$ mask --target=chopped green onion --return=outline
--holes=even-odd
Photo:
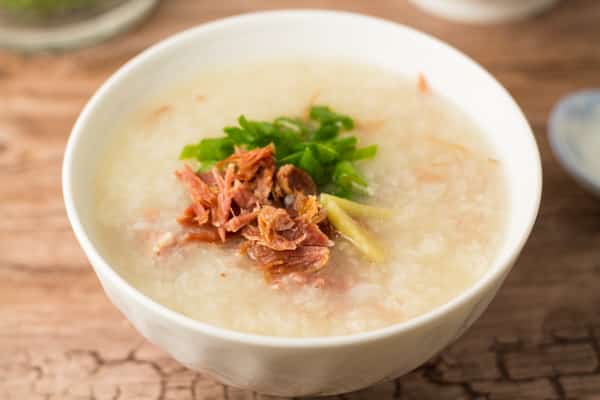
[[[356,149],[352,155],[352,159],[356,161],[361,160],[371,159],[374,158],[377,153],[378,147],[377,145],[370,145],[372,146],[361,147],[363,148]]]
[[[179,157],[182,160],[187,159],[196,158],[197,150],[197,145],[186,145],[182,150]]]
[[[323,167],[309,146],[303,150],[302,156],[299,162],[299,167],[301,168],[311,175],[317,184],[323,184],[324,182]]]
[[[296,165],[294,166],[299,166],[303,153],[303,151],[298,151],[280,159],[278,162],[280,165],[291,164]]]
[[[211,170],[216,162],[218,161],[216,160],[212,160],[208,161],[205,161],[201,162],[197,171],[200,172],[205,172]]]
[[[339,126],[335,124],[328,123],[326,124],[322,124],[319,129],[318,129],[312,134],[311,140],[316,141],[324,141],[329,140],[335,138],[338,134],[340,130]]]
[[[303,139],[307,135],[310,129],[307,124],[302,121],[301,120],[287,117],[280,117],[274,120],[274,125],[281,130],[290,130],[300,135]]]
[[[275,148],[275,157],[278,165],[291,164],[303,169],[310,174],[322,191],[327,191],[341,197],[351,197],[356,194],[369,195],[369,189],[367,183],[354,166],[352,162],[373,158],[377,151],[377,146],[373,145],[357,149],[357,137],[350,135],[340,135],[342,131],[351,130],[354,126],[354,121],[348,116],[336,112],[323,105],[310,107],[309,120],[282,116],[271,122],[249,120],[242,114],[238,119],[238,126],[224,127],[225,137],[204,139],[197,144],[185,146],[180,155],[180,159],[196,159],[203,169],[211,167],[214,163],[227,157],[233,153],[235,145],[248,150],[273,144]]]
[[[209,161],[220,160],[226,158],[234,152],[234,144],[229,138],[225,137],[226,138],[206,138],[201,140],[198,144],[185,146],[180,155],[180,159],[184,159],[195,158],[199,161]]]
[[[347,130],[354,129],[354,121],[348,116],[336,113],[326,106],[312,106],[309,115],[311,119],[319,122],[322,124],[327,124],[340,125]]]
[[[238,127],[227,127],[223,130],[229,138],[237,145],[241,145],[248,144],[252,142],[254,137],[247,131]]]
[[[340,190],[336,193],[342,197],[348,197],[348,194],[352,193],[356,193],[365,195],[369,195],[368,185],[364,178],[360,175],[351,162],[347,161],[342,161],[336,164],[333,176],[333,182]]]
[[[340,157],[338,153],[332,146],[325,144],[315,143],[312,145],[316,152],[320,161],[326,164],[334,162]]]
[[[340,155],[340,158],[344,160],[351,159],[351,157],[354,153],[357,142],[357,138],[354,136],[348,136],[344,137],[339,137],[327,143],[332,146]]]

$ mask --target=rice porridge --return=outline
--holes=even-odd
[[[444,304],[474,284],[487,271],[502,241],[509,199],[501,165],[476,125],[452,104],[429,90],[425,80],[400,76],[371,67],[336,61],[294,60],[235,66],[199,73],[195,79],[173,84],[173,89],[139,107],[138,111],[120,124],[101,163],[96,181],[95,223],[100,250],[123,278],[152,299],[186,316],[216,326],[256,334],[293,337],[344,335],[380,328],[408,320]],[[185,229],[177,219],[190,203],[190,193],[174,173],[186,163],[178,158],[184,145],[223,134],[223,127],[234,125],[239,115],[255,120],[270,121],[279,116],[302,116],[310,104],[323,104],[354,119],[355,127],[348,132],[358,138],[360,146],[379,145],[375,157],[354,163],[368,184],[369,193],[352,200],[391,210],[391,214],[354,219],[383,250],[384,257],[379,263],[365,258],[353,242],[340,235],[331,236],[327,265],[314,273],[320,285],[291,273],[269,281],[258,263],[240,252],[240,242],[235,235],[225,243],[192,242],[161,249]]]

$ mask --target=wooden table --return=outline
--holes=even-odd
[[[180,30],[227,15],[256,10],[296,6],[338,8],[392,19],[440,37],[480,61],[514,94],[534,128],[543,157],[545,186],[540,217],[523,255],[490,308],[466,335],[427,365],[396,381],[342,397],[348,399],[600,399],[600,202],[579,188],[562,170],[551,155],[546,137],[546,123],[551,107],[560,96],[580,88],[600,86],[600,0],[564,0],[557,9],[531,21],[509,25],[481,27],[458,25],[425,15],[403,0],[243,1],[165,0],[149,21],[129,34],[92,48],[61,55],[24,56],[0,51],[0,400],[49,399],[166,399],[249,399],[263,396],[228,388],[178,365],[161,351],[144,341],[105,297],[94,274],[74,238],[64,213],[60,184],[62,153],[72,124],[87,99],[102,82],[123,63],[149,45]]]

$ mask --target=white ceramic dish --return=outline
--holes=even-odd
[[[600,142],[598,138],[598,128],[600,124],[600,89],[588,89],[572,93],[562,98],[555,106],[551,113],[548,125],[548,135],[550,145],[557,159],[568,173],[572,175],[577,182],[592,193],[600,197],[600,164],[598,156],[600,149]]]
[[[207,24],[177,35],[147,50],[124,66],[103,85],[85,107],[74,127],[66,149],[63,170],[63,186],[66,208],[76,236],[94,268],[107,295],[143,335],[185,365],[213,376],[227,384],[269,394],[292,396],[341,393],[359,389],[383,380],[397,377],[418,366],[458,337],[476,320],[493,298],[525,243],[536,217],[541,194],[541,169],[538,149],[527,121],[509,94],[483,69],[467,57],[436,39],[403,26],[366,16],[327,11],[283,11],[243,15]],[[124,281],[111,267],[97,250],[92,228],[91,208],[92,178],[96,163],[108,141],[109,134],[120,117],[130,112],[151,92],[168,86],[172,77],[185,77],[205,63],[219,64],[270,58],[283,56],[329,56],[370,63],[411,76],[424,72],[434,90],[450,98],[480,124],[495,148],[509,183],[511,209],[505,238],[497,257],[485,275],[477,284],[449,303],[415,319],[383,329],[349,336],[314,338],[280,338],[252,335],[222,329],[189,319],[151,300]]]
[[[463,22],[476,23],[495,23],[519,20],[534,16],[550,8],[556,4],[559,0],[410,0],[423,9],[435,15],[452,20]]]

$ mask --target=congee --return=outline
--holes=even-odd
[[[216,326],[254,334],[294,337],[346,335],[380,328],[408,320],[444,304],[474,284],[485,273],[502,242],[508,199],[502,164],[473,121],[430,88],[424,76],[402,76],[369,66],[330,60],[286,60],[199,71],[192,79],[174,82],[169,89],[147,99],[113,131],[95,181],[95,226],[100,250],[123,278],[152,299],[186,316]]]

